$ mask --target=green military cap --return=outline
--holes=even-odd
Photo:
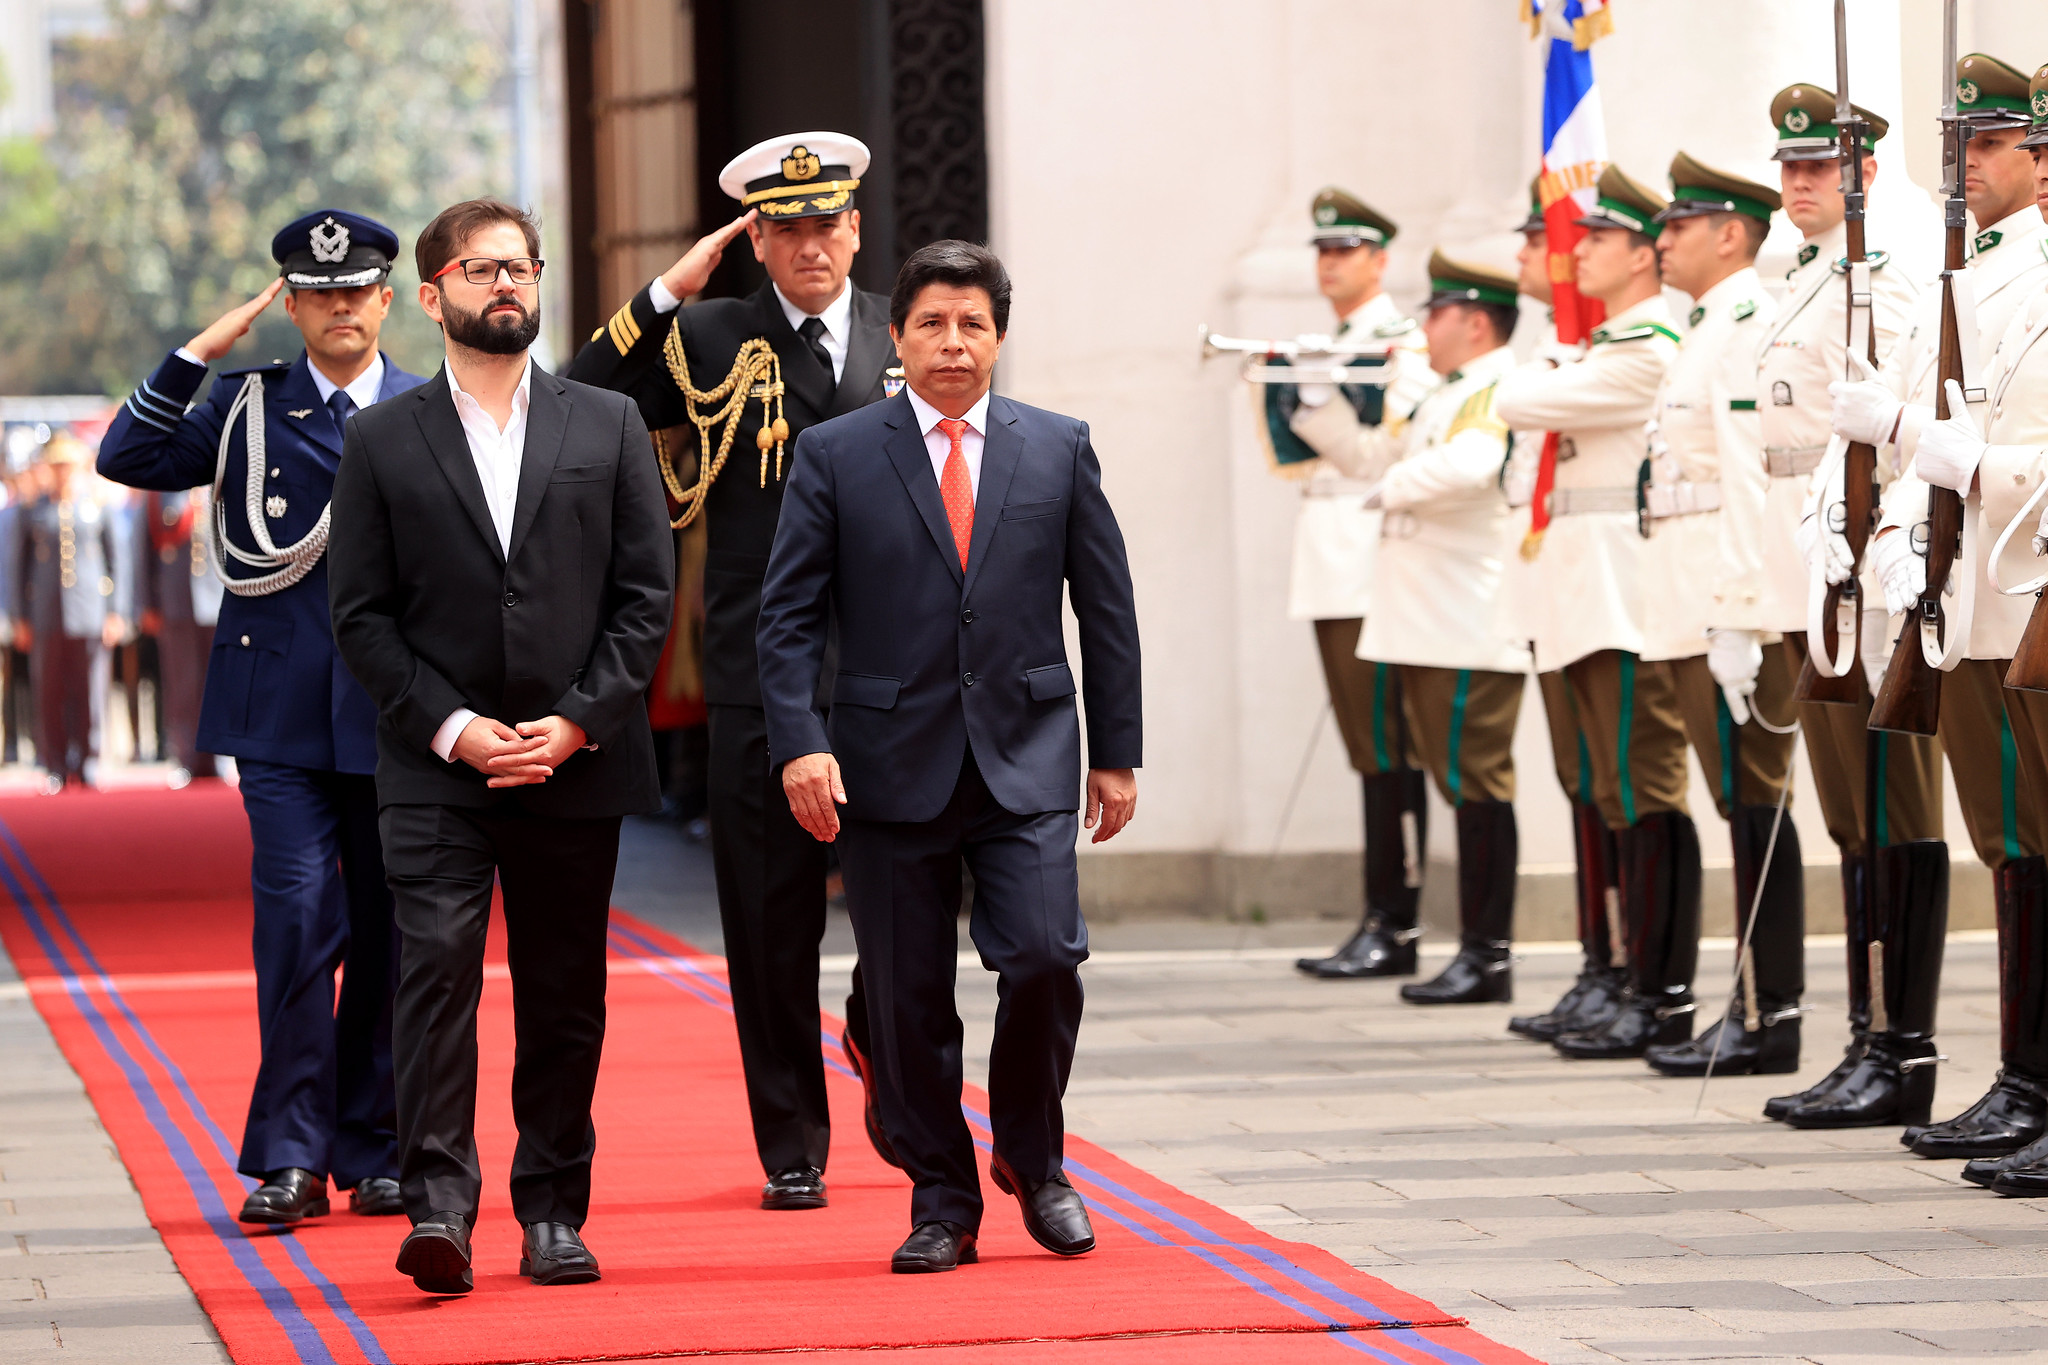
[[[1312,203],[1313,230],[1310,244],[1319,247],[1353,247],[1364,244],[1383,247],[1396,236],[1397,228],[1394,223],[1346,191],[1336,187],[1326,187],[1317,194]]]
[[[1597,183],[1595,208],[1575,221],[1580,225],[1595,229],[1624,229],[1655,238],[1662,230],[1657,218],[1668,203],[1661,195],[1625,174],[1617,166],[1610,164],[1603,169]]]
[[[2013,67],[1986,54],[1974,53],[1959,59],[1956,70],[1956,91],[1957,113],[1981,128],[2027,127],[2031,121],[2029,78]]]
[[[1674,200],[1656,216],[1659,223],[1666,223],[1678,218],[1725,212],[1743,213],[1767,223],[1782,201],[1780,193],[1761,184],[1707,166],[1681,150],[1676,154],[1669,170]]]
[[[2033,77],[2030,89],[2030,108],[2032,116],[2031,132],[2019,145],[2029,148],[2048,147],[2048,65],[2044,65]]]
[[[1438,248],[1433,250],[1428,263],[1430,293],[1426,306],[1431,307],[1453,303],[1483,303],[1516,306],[1519,298],[1519,284],[1515,276],[1490,267],[1452,259]]]
[[[1514,230],[1523,234],[1529,234],[1547,232],[1547,224],[1543,214],[1543,205],[1541,195],[1542,174],[1540,170],[1532,179],[1529,186],[1530,208],[1528,218]]]
[[[1840,130],[1835,121],[1838,107],[1837,94],[1823,87],[1809,83],[1787,86],[1774,97],[1770,116],[1779,136],[1772,160],[1783,161],[1839,159],[1840,151]],[[1865,123],[1864,152],[1874,152],[1875,142],[1882,139],[1888,131],[1888,121],[1852,103],[1852,111]]]

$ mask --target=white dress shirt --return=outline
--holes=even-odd
[[[914,389],[905,389],[914,411],[931,461],[935,479],[943,489],[944,469],[951,452],[951,438],[936,425],[946,416],[923,400]],[[969,427],[962,433],[961,447],[968,470],[971,490],[978,496],[990,396],[986,390],[964,417]]]
[[[843,283],[840,294],[817,316],[825,327],[820,339],[831,361],[835,385],[843,378],[850,332],[852,287]],[[648,288],[649,299],[658,315],[675,311],[681,304],[668,290],[658,276]],[[792,330],[799,329],[809,315],[787,299],[779,288],[771,284],[777,301]]]
[[[502,431],[474,397],[462,390],[451,368],[443,367],[448,386],[460,419],[502,552],[509,556],[511,530],[518,491],[530,398],[532,363],[528,361],[513,397],[509,418]],[[463,730],[478,714],[466,707],[455,710],[436,731],[431,748],[446,761],[453,761],[453,747]]]

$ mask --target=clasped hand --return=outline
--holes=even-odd
[[[556,714],[510,727],[486,717],[476,716],[464,727],[453,748],[454,756],[487,776],[490,789],[544,783],[568,758],[587,745],[586,732],[576,723]]]

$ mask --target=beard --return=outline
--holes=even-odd
[[[443,294],[442,326],[448,339],[466,348],[486,354],[504,356],[517,355],[529,349],[537,338],[540,322],[538,307],[530,310],[516,298],[493,298],[480,313],[465,312]],[[516,313],[507,311],[491,312],[507,304],[518,309]]]

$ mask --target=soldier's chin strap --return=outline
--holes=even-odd
[[[267,467],[262,377],[251,373],[230,408],[223,424],[212,491],[213,530],[208,548],[215,570],[228,591],[242,597],[272,595],[306,578],[324,554],[330,537],[331,503],[324,507],[314,527],[300,541],[279,548],[271,539],[266,526],[264,476]],[[237,546],[228,535],[227,500],[224,494],[232,432],[238,415],[246,418],[247,481],[244,505],[247,524],[258,551],[251,553]],[[238,577],[229,573],[223,555],[257,571],[254,576]]]

